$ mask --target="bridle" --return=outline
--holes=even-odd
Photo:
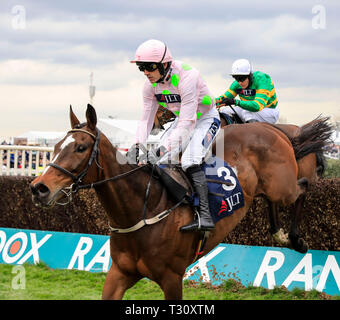
[[[97,135],[83,129],[77,128],[71,130],[67,132],[67,134],[77,132],[81,132],[90,135],[94,139],[94,143],[91,155],[88,162],[86,166],[79,174],[75,175],[71,172],[55,163],[50,163],[46,166],[50,166],[60,171],[66,175],[72,178],[73,182],[70,186],[62,189],[61,190],[67,198],[67,202],[56,202],[57,204],[62,205],[66,205],[72,201],[72,195],[76,193],[81,189],[89,189],[104,183],[118,179],[131,174],[146,166],[140,166],[125,173],[106,179],[95,182],[88,184],[82,184],[82,180],[86,175],[93,162],[95,161],[97,165],[98,169],[103,169],[99,164],[99,153],[100,155],[99,145],[101,134],[101,132],[98,128],[96,129]]]
[[[71,129],[67,134],[75,132],[80,132],[85,133],[91,136],[95,141],[90,158],[85,168],[78,175],[74,175],[73,173],[66,169],[54,163],[47,164],[47,166],[50,166],[60,171],[66,175],[72,178],[73,182],[70,186],[61,190],[67,197],[69,201],[65,203],[57,203],[61,205],[65,205],[69,203],[72,199],[72,194],[78,191],[83,178],[87,173],[94,160],[96,160],[98,167],[100,167],[98,163],[99,149],[98,147],[99,145],[101,131],[97,129],[97,135],[83,129]]]

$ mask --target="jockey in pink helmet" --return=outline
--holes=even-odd
[[[139,69],[147,77],[143,91],[143,101],[144,105],[143,114],[137,130],[136,143],[145,144],[153,126],[155,116],[159,106],[170,110],[176,118],[161,138],[160,145],[157,149],[148,151],[148,162],[155,164],[178,163],[178,157],[181,152],[181,168],[186,172],[200,198],[198,219],[181,228],[181,231],[210,230],[214,228],[214,223],[210,214],[208,198],[208,188],[206,178],[201,166],[202,162],[213,142],[219,129],[220,123],[219,113],[216,108],[214,99],[198,70],[178,60],[173,60],[170,50],[163,42],[156,40],[148,40],[138,47],[134,59],[130,63],[136,63]]]
[[[170,51],[164,43],[158,40],[150,40],[141,44],[137,49],[135,56],[135,60],[129,61],[132,63],[136,63],[142,73],[145,70],[152,72],[158,69],[160,73],[161,77],[157,82],[161,82],[170,68],[172,60],[172,56]],[[166,68],[163,67],[166,62],[167,64]]]

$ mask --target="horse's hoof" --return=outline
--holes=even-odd
[[[290,244],[289,246],[296,251],[303,254],[307,252],[309,248],[308,245],[308,244],[304,239],[299,237],[294,239],[290,238]]]
[[[272,234],[272,236],[275,242],[282,246],[287,246],[289,243],[288,234],[284,232],[282,228],[281,228],[274,234]]]
[[[303,238],[299,238],[298,240],[298,244],[296,249],[295,250],[299,252],[304,254],[305,253],[308,251],[308,244]]]

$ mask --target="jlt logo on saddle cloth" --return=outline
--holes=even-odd
[[[242,208],[244,205],[244,195],[241,186],[233,169],[228,164],[218,157],[211,157],[209,161],[202,166],[206,174],[208,180],[210,212],[215,223],[221,219],[232,214],[236,210]],[[220,182],[228,182],[232,185],[227,185]],[[218,182],[213,182],[214,180]]]

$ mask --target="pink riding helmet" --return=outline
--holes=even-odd
[[[142,43],[137,49],[135,55],[135,59],[129,62],[132,62],[130,63],[143,62],[157,62],[157,63],[161,62],[163,63],[172,61],[172,56],[170,51],[167,47],[162,41],[152,39]]]

